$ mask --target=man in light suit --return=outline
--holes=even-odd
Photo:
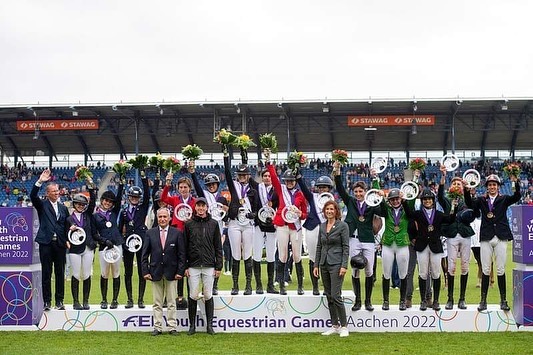
[[[59,200],[59,187],[57,183],[51,182],[46,185],[46,200],[39,198],[38,193],[43,183],[48,182],[52,176],[50,169],[46,169],[42,173],[32,189],[30,196],[33,205],[37,211],[40,225],[35,241],[39,244],[39,252],[42,271],[42,292],[45,312],[50,310],[52,297],[51,288],[52,267],[54,271],[55,285],[55,300],[57,309],[64,310],[64,277],[66,258],[67,232],[68,226],[66,222],[68,215],[68,210]]]
[[[175,227],[169,226],[170,218],[170,211],[166,208],[160,208],[157,212],[158,226],[147,231],[145,241],[142,252],[142,272],[144,279],[152,281],[154,322],[154,329],[151,334],[153,336],[162,335],[163,311],[162,307],[164,299],[173,300],[177,298],[177,280],[182,279],[185,271],[185,249],[182,232]],[[168,302],[168,306],[167,321],[170,328],[169,335],[177,335],[176,306],[175,302]]]

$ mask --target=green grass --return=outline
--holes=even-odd
[[[503,354],[533,354],[531,343],[533,336],[530,332],[474,333],[367,333],[352,332],[348,338],[324,337],[316,333],[239,334],[233,333],[218,333],[214,338],[202,332],[190,337],[182,333],[176,338],[165,335],[154,338],[150,337],[148,332],[71,332],[57,331],[9,332],[0,332],[0,354],[124,354],[165,354],[169,353],[190,354],[232,353],[241,354],[323,354],[327,353],[344,354],[353,352],[367,354]],[[479,301],[479,288],[475,288],[477,269],[473,257],[467,294],[467,302],[472,305]],[[99,277],[99,268],[97,260],[94,266],[94,279],[91,302],[94,306],[100,302]],[[509,262],[507,266],[508,282],[508,300],[512,301],[512,262],[509,247]],[[381,282],[379,276],[374,289],[373,301],[375,305],[381,304]],[[489,303],[499,303],[499,293],[496,286],[489,291]],[[220,288],[230,290],[232,277],[221,275]],[[145,300],[148,305],[151,301],[151,286],[148,282]],[[66,300],[67,308],[71,305],[70,284],[68,281],[66,292],[68,296]],[[395,303],[399,296],[399,290],[391,290],[391,298]],[[122,287],[120,301],[123,305],[126,299],[124,287]],[[311,290],[309,277],[305,277],[305,290]],[[445,302],[446,291],[442,290],[441,303]],[[413,302],[419,302],[418,292],[415,292]],[[290,291],[297,289],[294,281],[289,287]],[[381,272],[381,264],[378,258],[378,276]],[[241,291],[244,286],[244,276],[241,275]],[[351,285],[347,279],[344,289],[349,289]],[[263,270],[266,280],[266,264]],[[137,288],[134,282],[134,297]],[[458,282],[456,282],[456,294],[458,291]]]
[[[218,334],[213,337],[204,333],[188,336],[183,333],[176,337],[164,335],[154,338],[150,337],[149,333],[127,332],[116,333],[102,332],[0,332],[0,354],[80,354],[168,354],[172,353],[183,354],[346,354],[354,353],[365,354],[533,354],[531,344],[532,334],[528,332],[500,333],[353,333],[347,338],[326,337],[313,333],[272,334]]]
[[[477,265],[473,256],[471,256],[470,269],[466,297],[467,304],[475,304],[479,303],[480,295],[480,288],[476,288],[477,278]],[[90,302],[93,306],[99,304],[101,300],[99,278],[100,280],[100,270],[98,257],[95,257],[93,277],[90,299]],[[509,242],[508,251],[508,260],[506,269],[507,281],[507,299],[512,307],[512,269],[513,269],[511,244]],[[377,280],[375,284],[372,299],[374,305],[381,305],[382,301],[381,272],[381,259],[377,258]],[[496,281],[493,287],[489,288],[488,299],[488,304],[499,304],[500,300],[499,292]],[[304,270],[304,289],[308,294],[311,293],[312,287],[308,272],[308,259],[303,258]],[[232,277],[221,274],[219,282],[219,290],[230,290],[232,286]],[[123,266],[122,266],[121,277],[122,281],[119,299],[119,304],[124,305],[127,299],[125,289],[123,277]],[[72,298],[70,288],[70,281],[65,283],[65,303],[67,306],[72,305]],[[440,300],[441,305],[445,305],[447,298],[447,290],[444,285],[444,280],[441,272],[441,280],[442,282]],[[146,304],[151,304],[152,298],[151,283],[147,281],[147,286],[144,299]],[[456,272],[454,297],[456,306],[459,296],[459,284],[460,272]],[[392,289],[390,293],[390,300],[392,305],[398,303],[399,297],[399,289]],[[239,287],[241,295],[245,285],[244,266],[241,260],[241,267]],[[133,296],[136,304],[138,294],[137,289],[138,278],[136,274],[136,267],[134,267]],[[295,270],[293,270],[292,277],[294,281],[288,285],[288,290],[296,290],[297,286]],[[263,287],[266,291],[266,262],[262,266],[262,275]],[[419,304],[420,300],[419,291],[415,290],[413,294],[413,305]],[[351,290],[351,282],[348,275],[345,279],[343,290]],[[108,292],[108,301],[111,301],[112,289],[112,281],[110,281]],[[418,274],[415,270],[414,283],[416,289],[418,286]],[[255,279],[252,277],[252,286],[255,292]],[[82,286],[80,283],[80,301],[81,299]]]

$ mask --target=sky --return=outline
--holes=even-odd
[[[0,105],[19,104],[118,103],[261,100],[345,100],[411,98],[460,98],[533,97],[533,47],[531,43],[531,18],[533,2],[526,0],[415,1],[309,0],[223,0],[114,1],[110,0],[5,0],[0,2]]]

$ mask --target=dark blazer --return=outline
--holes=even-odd
[[[150,202],[149,196],[150,190],[148,183],[148,179],[145,177],[141,179],[143,187],[143,197],[142,202],[134,206],[134,213],[133,218],[130,218],[128,214],[128,210],[130,206],[129,202],[124,206],[124,210],[122,211],[119,226],[119,231],[121,232],[125,231],[125,238],[133,234],[138,234],[143,240],[147,229],[147,227],[145,224]]]
[[[512,196],[499,194],[495,199],[493,206],[493,210],[494,218],[488,218],[487,215],[489,211],[488,202],[489,198],[488,195],[484,196],[480,196],[473,200],[467,190],[464,195],[466,205],[474,210],[475,213],[481,213],[480,241],[489,241],[495,236],[502,240],[512,240],[513,236],[508,223],[507,214],[507,208],[521,199],[520,186],[520,182],[515,182],[515,191]]]
[[[453,214],[447,215],[439,211],[434,208],[433,231],[428,231],[429,223],[425,215],[425,212],[423,207],[419,210],[412,210],[407,201],[403,201],[402,204],[407,217],[415,222],[416,232],[414,247],[415,250],[421,252],[429,245],[430,250],[434,253],[443,253],[442,243],[439,237],[442,235],[441,228],[443,223],[452,224],[455,220],[455,210]]]
[[[239,209],[241,206],[239,200],[239,196],[235,188],[234,181],[230,170],[231,166],[230,158],[229,157],[224,157],[225,176],[228,188],[231,198],[228,214],[229,219],[235,219],[238,217]],[[249,188],[247,192],[247,196],[250,202],[250,205],[255,219],[255,216],[260,207],[259,195],[257,191],[255,190],[251,184],[248,184]]]
[[[321,222],[319,215],[320,211],[317,210],[317,206],[315,204],[314,196],[307,186],[303,177],[299,177],[297,180],[298,185],[300,188],[309,205],[309,212],[305,221],[303,224],[303,228],[310,231],[315,229]]]
[[[50,201],[47,199],[42,200],[38,195],[41,186],[34,185],[30,194],[30,198],[34,208],[37,210],[40,225],[35,240],[37,243],[47,245],[51,243],[55,234],[59,245],[66,247],[68,225],[67,220],[68,214],[68,210],[58,199],[58,204],[59,218],[57,218],[55,211]]]
[[[86,246],[93,251],[96,247],[97,234],[95,221],[93,215],[95,209],[96,201],[96,193],[94,189],[89,189],[90,196],[89,203],[86,210],[82,214],[83,228],[86,233],[86,238],[84,242],[80,245],[71,245],[68,253],[78,254],[82,254],[85,250]],[[78,224],[72,214],[67,217],[67,223],[70,230],[70,226]]]
[[[169,226],[164,248],[162,247],[160,239],[160,231],[158,226],[147,231],[145,240],[142,251],[142,276],[149,274],[152,276],[152,281],[160,281],[163,277],[170,281],[175,280],[175,275],[184,275],[186,258],[184,241],[182,232],[175,227]]]
[[[374,215],[381,215],[381,205],[371,207],[367,205],[363,215],[365,221],[359,221],[360,214],[357,205],[357,199],[354,197],[349,195],[345,189],[340,175],[336,175],[334,178],[337,191],[347,208],[347,212],[345,220],[349,227],[349,231],[350,237],[354,234],[356,229],[358,234],[357,238],[364,243],[374,243],[373,221]]]
[[[319,231],[319,239],[317,244],[316,257],[315,259],[319,266],[332,265],[339,265],[347,270],[349,257],[349,227],[344,221],[337,220],[328,234],[327,230],[327,222],[321,223]]]

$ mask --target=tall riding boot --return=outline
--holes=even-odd
[[[82,310],[83,308],[79,302],[79,280],[73,276],[71,278],[71,289],[73,300],[73,309],[76,310]]]
[[[250,257],[244,261],[245,271],[245,277],[246,281],[245,290],[243,294],[246,295],[251,295],[252,293],[252,289],[251,284],[253,265],[252,258]]]
[[[389,310],[389,303],[390,283],[390,279],[386,279],[384,276],[382,279],[382,287],[383,299],[382,310]]]
[[[510,309],[506,299],[506,279],[505,274],[501,275],[497,276],[499,291],[500,291],[500,309],[504,311],[509,311]]]
[[[296,273],[297,277],[298,287],[297,291],[298,295],[302,295],[304,294],[303,285],[303,275],[304,275],[302,262],[301,261],[297,263],[295,263]]]
[[[215,335],[213,328],[214,308],[214,302],[213,298],[209,298],[211,299],[205,301],[206,318],[207,324],[206,329],[207,333],[211,335]]]
[[[267,265],[267,272],[268,278],[267,289],[267,293],[275,294],[279,294],[279,291],[274,287],[274,283],[275,263],[273,262],[268,262]]]
[[[461,275],[460,280],[460,296],[458,304],[458,308],[461,309],[466,309],[467,307],[465,301],[465,296],[468,278],[468,274],[464,275]]]
[[[213,283],[212,295],[218,295],[218,287],[219,277],[215,277]]]
[[[479,304],[478,309],[479,312],[483,311],[487,309],[487,297],[488,289],[490,281],[490,276],[488,275],[483,274],[482,276],[481,289],[481,299]]]
[[[82,305],[84,310],[89,310],[90,308],[89,302],[89,298],[91,286],[91,277],[89,277],[83,281],[83,303]]]
[[[256,294],[262,294],[264,293],[262,284],[261,275],[261,262],[255,261],[253,261],[253,272],[255,277],[256,287]]]
[[[406,300],[407,282],[407,279],[405,278],[400,280],[400,297],[399,310],[402,311],[406,310],[407,309]]]
[[[139,284],[138,308],[145,308],[144,301],[144,296],[146,285],[146,280],[142,277],[140,277]]]
[[[100,281],[100,285],[101,291],[102,300],[100,305],[101,309],[107,309],[108,307],[107,295],[108,289],[108,279],[101,277]]]
[[[133,306],[132,286],[132,277],[128,276],[129,277],[125,277],[125,285],[127,296],[127,302],[125,306],[126,309],[132,308]]]
[[[365,278],[365,309],[368,311],[373,311],[374,309],[371,302],[371,298],[373,287],[373,276],[371,276]]]
[[[112,301],[110,305],[110,309],[116,309],[118,306],[118,299],[120,288],[120,277],[116,277],[118,278],[113,278],[113,296]]]
[[[362,305],[361,298],[361,288],[360,279],[352,276],[352,284],[353,290],[355,297],[354,305],[352,307],[352,311],[357,311],[361,309],[361,303]]]
[[[282,278],[279,284],[280,288],[279,292],[281,296],[282,295],[287,295],[287,290],[286,292],[285,284]],[[277,267],[277,271],[278,275],[283,275],[284,273],[285,267],[285,263],[279,262]]]
[[[196,333],[196,325],[197,305],[197,300],[193,300],[193,299],[189,297],[188,302],[188,308],[189,326],[188,335],[192,335]]]
[[[238,260],[232,259],[232,274],[233,286],[231,291],[231,295],[237,295],[239,292],[239,287],[238,282],[239,284],[240,264],[240,260]]]
[[[438,311],[440,310],[439,297],[440,296],[441,280],[440,275],[439,278],[431,280],[433,281],[433,304],[432,306],[433,310]]]
[[[425,311],[427,308],[426,294],[427,280],[425,280],[420,277],[419,278],[419,286],[421,301],[420,305],[420,309],[421,311]]]
[[[445,307],[446,310],[450,310],[453,309],[454,301],[454,296],[453,298],[454,290],[454,275],[448,274],[448,299],[446,304]]]
[[[318,285],[318,277],[315,277],[314,274],[314,262],[310,260],[309,261],[309,274],[311,279],[313,290],[313,295],[320,295],[320,293]]]

